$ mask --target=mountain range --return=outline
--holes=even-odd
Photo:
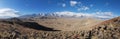
[[[116,16],[103,15],[93,14],[89,14],[77,13],[69,12],[65,11],[67,12],[60,12],[48,13],[42,13],[34,14],[24,15],[20,16],[20,18],[24,18],[35,17],[51,17],[64,18],[92,18],[105,20],[110,19]]]
[[[119,39],[120,35],[120,17],[113,18],[108,20],[103,20],[89,17],[83,16],[82,15],[79,17],[72,15],[68,15],[68,13],[63,15],[54,13],[55,14],[47,14],[41,13],[39,14],[25,15],[20,17],[5,19],[0,19],[0,39]]]

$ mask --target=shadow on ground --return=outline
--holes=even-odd
[[[25,22],[21,24],[22,26],[34,29],[38,30],[49,31],[58,31],[60,30],[55,30],[52,28],[46,27],[42,25],[37,24],[39,23],[33,22]]]

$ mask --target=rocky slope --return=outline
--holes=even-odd
[[[95,25],[93,29],[91,30],[92,32],[92,34],[94,38],[105,39],[120,39],[120,17],[115,17],[117,18],[113,18],[113,19],[102,22],[99,24]]]

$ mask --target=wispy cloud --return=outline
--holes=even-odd
[[[19,12],[15,10],[10,8],[3,8],[1,9],[0,10],[0,18],[5,18],[14,17],[18,17],[20,15],[16,14]]]

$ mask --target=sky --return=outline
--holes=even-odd
[[[32,14],[37,13],[49,13],[60,12],[58,13],[65,12],[77,13],[88,14],[93,14],[97,15],[98,14],[104,15],[108,14],[106,15],[116,16],[120,16],[120,12],[119,14],[120,8],[120,0],[0,0],[0,17],[4,18],[5,17],[18,17],[20,15]]]

